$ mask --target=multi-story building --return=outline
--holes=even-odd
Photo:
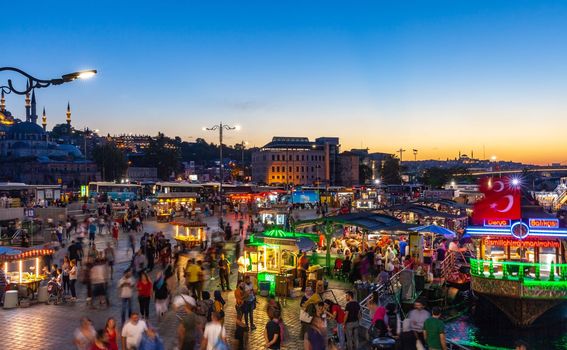
[[[359,157],[360,163],[368,167],[371,171],[371,181],[373,182],[381,177],[381,172],[384,161],[389,157],[393,156],[393,154],[376,152],[370,153],[368,149],[351,149],[350,153]]]
[[[329,157],[330,144],[311,142],[307,137],[273,137],[272,141],[252,153],[252,181],[261,184],[311,185],[318,184],[331,184]],[[338,138],[332,138],[337,141],[334,145],[338,147]]]
[[[110,137],[110,141],[114,142],[117,147],[129,153],[137,153],[142,152],[150,145],[151,136],[146,135],[121,134],[123,135],[114,136]]]
[[[359,168],[360,162],[359,156],[350,152],[344,152],[339,155],[339,172],[340,174],[338,184],[342,186],[348,187],[355,186],[360,184]]]

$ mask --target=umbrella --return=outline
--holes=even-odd
[[[467,243],[471,243],[472,241],[472,237],[468,234],[464,234],[459,241],[460,244],[462,245]]]
[[[17,249],[15,249],[8,247],[0,247],[0,255],[17,255],[21,253],[21,251]]]
[[[410,228],[410,230],[418,232],[428,232],[444,236],[450,238],[456,237],[456,233],[452,231],[443,227],[435,225],[428,225],[426,226],[421,226],[413,228]]]
[[[297,246],[299,250],[304,251],[312,250],[315,246],[315,242],[310,239],[305,237],[301,237],[296,243]]]

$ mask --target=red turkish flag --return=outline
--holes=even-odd
[[[474,225],[482,225],[485,220],[494,219],[501,219],[516,220],[521,219],[521,211],[520,202],[521,198],[519,185],[513,185],[511,178],[487,178],[481,180],[479,186],[480,190],[486,197],[474,204],[472,220]]]

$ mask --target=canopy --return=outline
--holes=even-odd
[[[305,251],[312,250],[315,246],[315,241],[314,243],[311,239],[304,237],[300,237],[296,244],[299,250],[301,251]]]
[[[28,259],[41,256],[53,254],[54,250],[49,248],[37,247],[32,248],[12,247],[0,247],[0,262],[7,262]]]
[[[436,234],[446,236],[444,237],[452,238],[456,236],[455,232],[452,231],[443,227],[435,225],[429,225],[425,226],[421,226],[409,229],[418,232],[428,232]]]

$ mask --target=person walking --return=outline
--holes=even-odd
[[[180,295],[183,303],[183,309],[185,312],[181,319],[178,328],[178,343],[180,347],[180,350],[193,350],[197,349],[197,345],[198,329],[199,322],[197,317],[193,310],[196,306],[196,300],[192,297]]]
[[[113,247],[112,246],[111,242],[108,242],[106,247],[104,251],[104,257],[109,267],[110,279],[113,280],[113,276],[115,259],[115,252]]]
[[[156,281],[154,282],[153,286],[155,301],[155,308],[158,320],[159,321],[161,320],[168,309],[168,302],[169,294],[167,286],[163,272],[159,272],[156,277]]]
[[[165,350],[163,342],[161,338],[156,331],[156,329],[151,326],[149,326],[144,333],[141,340],[138,350]]]
[[[281,311],[277,309],[272,312],[270,316],[271,319],[267,322],[264,333],[265,344],[265,348],[275,350],[279,350],[281,345],[281,328],[279,322],[281,315]]]
[[[431,316],[429,312],[423,307],[425,307],[422,301],[418,299],[414,304],[414,309],[409,312],[408,317],[410,320],[410,324],[411,330],[415,332],[418,339],[424,346],[425,344],[425,340],[423,330],[424,324],[427,319]]]
[[[354,300],[354,295],[352,291],[346,291],[346,297],[347,303],[345,307],[345,316],[346,342],[348,350],[355,350],[359,348],[359,334],[358,336],[359,320],[360,306],[358,302]]]
[[[71,294],[71,299],[72,301],[76,301],[76,284],[78,277],[78,266],[77,268],[76,260],[72,260],[70,261],[69,280],[69,287]]]
[[[221,253],[220,258],[218,263],[219,275],[221,286],[221,288],[224,292],[226,285],[226,290],[231,291],[230,285],[229,285],[230,263],[225,257],[224,253]]]
[[[323,319],[318,316],[314,316],[311,322],[311,325],[307,331],[304,336],[304,350],[325,350],[327,347],[327,339],[326,328]]]
[[[326,299],[325,302],[329,307],[329,311],[331,315],[332,315],[336,322],[337,328],[337,337],[338,335],[340,349],[345,349],[345,313],[339,304],[335,303],[331,299]]]
[[[136,312],[133,312],[130,317],[127,323],[123,326],[121,334],[122,340],[122,350],[134,350],[138,349],[144,332],[147,328],[147,325],[145,321],[140,319],[140,315]]]
[[[248,327],[247,326],[243,320],[243,316],[242,314],[238,314],[236,320],[236,326],[234,338],[237,342],[235,347],[235,350],[245,350],[247,347],[246,341],[247,339],[247,331]]]
[[[71,269],[71,264],[69,259],[66,255],[64,259],[62,266],[62,284],[63,290],[65,295],[68,295],[70,291],[70,280],[69,273]]]
[[[256,307],[256,297],[254,291],[254,286],[251,281],[250,276],[246,276],[244,279],[245,293],[244,308],[243,310],[246,327],[250,326],[251,331],[256,329],[254,322],[254,310]]]
[[[207,350],[213,350],[219,348],[219,343],[224,342],[226,345],[226,335],[224,327],[222,323],[222,318],[220,314],[216,312],[213,312],[212,317],[212,321],[206,324],[203,334],[202,344],[201,348]]]
[[[303,252],[299,260],[298,267],[297,266],[300,275],[301,287],[301,292],[305,292],[307,281],[307,271],[309,268],[309,260],[307,257],[306,252]]]
[[[149,310],[150,300],[152,293],[152,283],[149,277],[146,272],[142,272],[138,281],[137,284],[138,299],[140,310],[140,314],[145,320],[149,319]]]
[[[433,307],[432,312],[432,317],[428,318],[424,323],[423,330],[424,337],[429,350],[447,350],[447,347],[445,335],[445,327],[444,322],[440,319],[441,313],[441,309],[438,307]]]
[[[119,281],[118,287],[121,300],[121,324],[124,325],[126,318],[126,311],[128,314],[128,318],[130,318],[132,311],[132,301],[133,291],[135,286],[135,282],[130,269],[127,269],[124,273],[123,277]]]
[[[74,335],[74,343],[77,350],[89,350],[90,346],[94,340],[96,336],[96,332],[91,322],[88,318],[83,317],[81,320],[80,326],[75,330]]]
[[[187,288],[192,292],[192,296],[197,300],[200,299],[199,291],[200,277],[202,271],[199,265],[195,264],[195,259],[191,257],[188,261],[185,268],[185,276]]]
[[[97,226],[94,221],[91,221],[88,227],[89,237],[89,245],[94,245],[96,232],[97,230]]]
[[[117,341],[118,333],[116,327],[116,323],[115,318],[111,317],[107,319],[104,330],[106,339],[107,346],[108,350],[118,350],[118,346]]]

